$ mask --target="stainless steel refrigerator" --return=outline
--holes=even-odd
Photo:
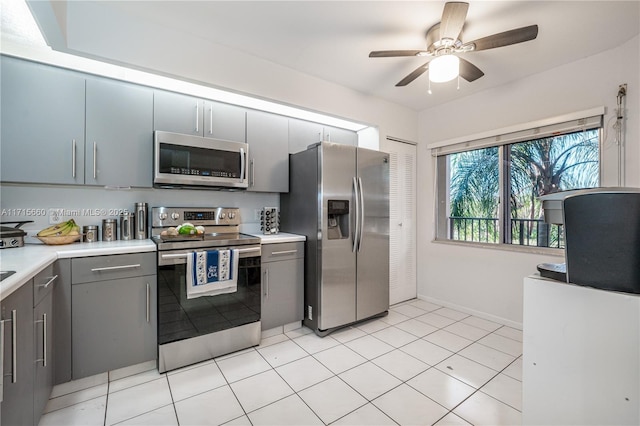
[[[281,231],[306,235],[305,252],[304,324],[322,336],[342,326],[387,313],[389,306],[389,155],[383,152],[326,142],[321,142],[290,156],[290,184],[289,193],[281,195]]]

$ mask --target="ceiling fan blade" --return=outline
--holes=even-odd
[[[468,3],[460,2],[446,2],[440,25],[440,39],[450,39],[453,41],[457,40],[464,25],[469,5]]]
[[[370,52],[369,57],[393,57],[414,56],[425,56],[428,52],[424,50],[388,50],[386,51],[374,51]]]
[[[484,75],[484,73],[472,63],[462,58],[459,58],[460,62],[460,66],[459,71],[460,76],[466,80],[466,81],[471,82],[476,80]]]
[[[491,49],[515,44],[535,39],[538,33],[538,26],[536,25],[529,26],[507,31],[482,38],[471,42],[465,43],[462,47],[473,45],[475,46],[473,51],[477,51]]]
[[[395,85],[397,87],[405,86],[410,83],[425,72],[427,71],[428,67],[428,63],[425,63],[412,72]]]

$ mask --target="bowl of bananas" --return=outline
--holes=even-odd
[[[81,235],[79,231],[81,229],[72,218],[71,220],[55,225],[51,226],[42,230],[36,234],[36,237],[45,244],[50,245],[60,245],[72,243],[80,239]]]

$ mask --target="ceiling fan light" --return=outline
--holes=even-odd
[[[446,82],[455,79],[459,74],[459,58],[454,55],[441,55],[429,62],[429,79],[431,82],[438,83]]]

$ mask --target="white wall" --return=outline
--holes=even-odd
[[[418,295],[461,307],[518,324],[522,322],[522,285],[523,277],[536,272],[536,265],[543,262],[562,262],[563,258],[431,242],[435,238],[434,192],[435,162],[426,146],[437,142],[536,120],[584,110],[604,105],[607,111],[604,120],[606,128],[603,155],[603,186],[615,186],[617,177],[617,150],[615,144],[615,133],[611,127],[615,120],[616,98],[619,84],[628,83],[626,106],[626,186],[640,186],[640,102],[639,37],[635,37],[623,45],[608,51],[428,110],[419,113],[418,179],[421,190],[418,197],[418,215],[421,219],[418,226]]]

